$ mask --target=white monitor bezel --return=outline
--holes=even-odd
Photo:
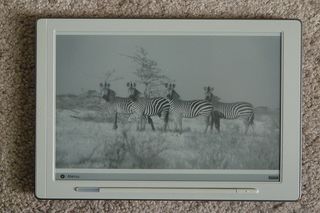
[[[36,121],[36,188],[35,193],[38,198],[49,199],[153,199],[214,200],[296,200],[300,197],[301,123],[300,83],[301,61],[301,22],[297,20],[185,20],[160,19],[40,19],[37,23],[37,76]],[[281,141],[280,182],[215,182],[193,181],[125,181],[56,181],[54,172],[55,164],[54,146],[55,122],[54,116],[55,106],[55,35],[62,34],[97,34],[110,35],[122,33],[128,35],[134,34],[141,35],[151,34],[164,35],[172,34],[176,35],[191,34],[200,35],[216,33],[224,34],[269,33],[281,33],[282,37],[281,84],[281,95],[282,99],[281,114],[281,128],[282,136]],[[76,192],[75,187],[101,187],[100,192]],[[256,189],[255,193],[242,193],[241,189]]]

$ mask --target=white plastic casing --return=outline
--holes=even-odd
[[[300,78],[301,66],[301,22],[297,20],[192,20],[112,19],[40,19],[37,23],[37,83],[36,128],[36,197],[46,199],[162,199],[207,200],[294,200],[298,199],[300,194],[301,136]],[[193,181],[125,181],[55,181],[55,82],[56,34],[120,35],[178,35],[193,34],[197,35],[228,34],[245,34],[247,33],[282,33],[281,72],[281,149],[280,182],[215,182]],[[82,187],[93,187],[93,191],[81,191]]]

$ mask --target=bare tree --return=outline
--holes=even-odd
[[[143,47],[139,47],[133,55],[124,55],[127,57],[131,59],[137,66],[136,70],[134,73],[138,78],[138,82],[144,85],[145,86],[144,95],[144,96],[149,98],[150,97],[161,96],[162,94],[162,87],[163,83],[168,82],[169,78],[165,75],[163,74],[161,69],[158,67],[158,63],[156,61],[149,57],[148,53]]]

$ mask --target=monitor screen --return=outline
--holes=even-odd
[[[212,35],[56,35],[56,51],[55,144],[55,168],[56,180],[129,180],[190,181],[194,180],[213,181],[257,181],[264,182],[280,180],[281,126],[281,33],[258,34],[230,34]]]

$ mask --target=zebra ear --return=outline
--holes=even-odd
[[[105,81],[104,86],[106,89],[107,85],[107,82]]]
[[[134,81],[133,86],[136,87],[136,83]]]
[[[103,87],[103,83],[101,83],[99,84],[102,89]]]
[[[168,88],[168,83],[166,83],[164,84],[165,88]]]
[[[108,83],[107,85],[108,89],[110,87],[110,83]]]
[[[172,84],[172,88],[175,88],[175,84]]]

